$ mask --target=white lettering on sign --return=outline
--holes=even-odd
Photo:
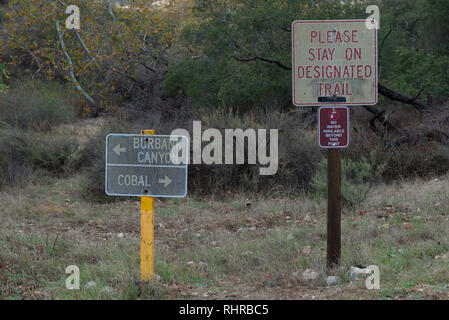
[[[140,176],[134,175],[118,175],[118,185],[123,186],[136,186],[145,187],[149,187],[152,185],[148,182],[151,180],[147,177],[149,176],[139,175]]]
[[[134,138],[133,141],[133,148],[136,149],[158,149],[171,150],[177,143],[178,142],[174,140],[170,140],[154,137],[156,138],[150,137],[147,137],[143,138]]]
[[[377,103],[377,32],[375,28],[366,28],[365,20],[325,20],[321,21],[294,21],[292,25],[292,47],[293,103],[298,106],[314,106],[328,105],[330,101],[335,105],[371,105]]]
[[[324,134],[326,138],[329,138],[342,137],[345,131],[340,125],[328,125],[323,131]],[[332,139],[331,140],[332,142]]]
[[[138,155],[138,163],[155,164],[159,164],[170,163],[171,161],[171,152],[139,152]]]

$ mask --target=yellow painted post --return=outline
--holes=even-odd
[[[141,280],[154,280],[154,197],[141,196],[141,230],[140,263]],[[153,135],[155,134],[155,130],[141,130],[141,134]]]

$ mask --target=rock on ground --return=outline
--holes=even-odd
[[[304,279],[304,280],[311,281],[317,280],[319,277],[319,273],[311,269],[308,269],[304,271],[302,275]]]
[[[350,276],[351,280],[361,279],[365,278],[371,274],[371,270],[364,268],[360,268],[353,266],[351,266],[348,272]]]
[[[330,286],[336,285],[340,283],[341,282],[341,278],[337,276],[328,276],[326,280],[327,285]]]

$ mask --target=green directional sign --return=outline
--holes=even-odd
[[[121,134],[109,134],[106,138],[106,169],[105,190],[108,195],[115,196],[141,196],[164,197],[185,197],[187,193],[188,144],[188,137],[171,135],[143,135]]]

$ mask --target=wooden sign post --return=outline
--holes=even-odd
[[[332,268],[339,264],[341,251],[341,149],[349,146],[349,109],[345,106],[368,105],[373,105],[377,103],[378,97],[377,28],[367,29],[365,19],[348,19],[346,20],[297,20],[292,23],[292,103],[297,106],[325,106],[318,111],[318,131],[320,147],[327,148],[328,166],[328,201],[327,224],[327,268]]]
[[[328,149],[327,153],[328,159],[328,200],[327,223],[327,264],[328,268],[332,268],[339,264],[340,260],[341,246],[341,150],[339,149],[348,147],[350,138],[349,135],[349,109],[346,107],[333,107],[321,107],[318,111],[318,129],[319,143],[320,147]]]
[[[341,149],[328,149],[328,199],[327,222],[327,267],[331,268],[339,264],[341,251]]]

